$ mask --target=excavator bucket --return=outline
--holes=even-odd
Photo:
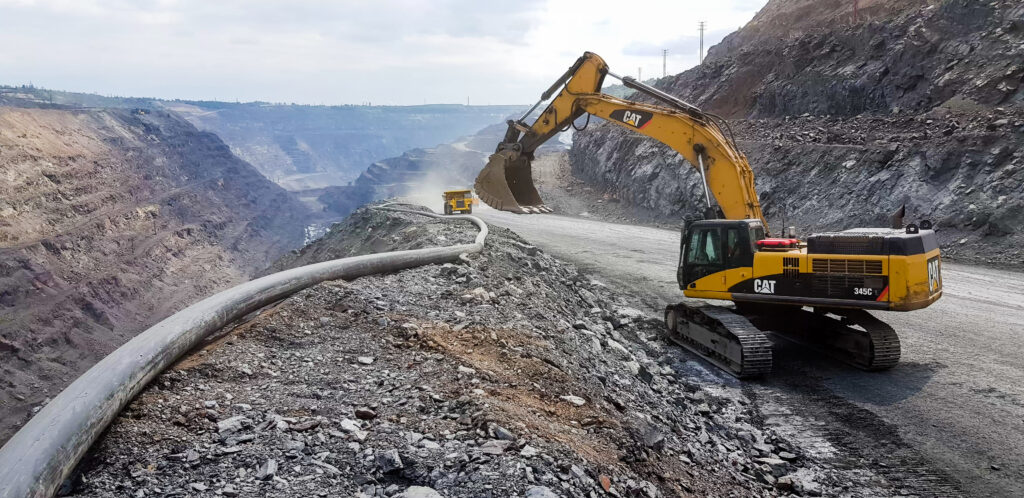
[[[549,213],[551,209],[545,206],[533,182],[531,171],[531,163],[528,158],[509,150],[502,150],[492,155],[484,168],[477,176],[474,187],[481,200],[493,208],[520,214]]]

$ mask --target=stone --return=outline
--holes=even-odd
[[[655,374],[653,373],[645,367],[641,365],[638,371],[638,377],[646,384],[650,385],[654,382],[655,378]]]
[[[490,440],[480,446],[480,449],[483,454],[498,455],[502,454],[512,443],[506,440]]]
[[[524,458],[532,458],[538,455],[539,451],[536,448],[529,445],[525,445],[520,451],[520,456]]]
[[[755,462],[767,465],[772,469],[772,474],[777,477],[784,475],[788,465],[786,461],[780,459],[768,457],[770,458],[758,458],[754,459]]]
[[[459,366],[457,370],[458,370],[459,373],[470,375],[474,375],[476,372],[476,370],[468,367],[463,366]]]
[[[560,396],[560,400],[561,399],[575,406],[582,406],[586,404],[586,400],[580,397],[573,395],[563,395],[565,396]]]
[[[274,459],[268,459],[265,463],[258,468],[255,476],[257,480],[265,481],[270,480],[275,476],[278,469],[278,462]]]
[[[779,458],[783,460],[789,461],[793,461],[797,459],[796,455],[792,453],[784,451],[782,451],[778,453]]]
[[[606,475],[601,474],[603,475],[599,475],[599,481],[602,488],[605,492],[609,492],[611,487],[611,482],[610,478]]]
[[[605,341],[608,347],[623,354],[624,355],[630,357],[632,356],[628,349],[620,343],[608,337]]]
[[[221,493],[223,496],[234,497],[239,495],[237,488],[231,484],[227,484],[221,489]]]
[[[310,419],[290,425],[289,429],[296,432],[302,432],[310,430],[318,427],[322,422],[318,419]]]
[[[549,488],[544,486],[530,486],[527,490],[523,498],[558,498],[560,497]]]
[[[377,417],[377,413],[371,409],[367,408],[358,408],[353,412],[357,418],[361,420],[371,420]]]
[[[356,422],[350,419],[343,419],[339,424],[340,428],[344,431],[349,433],[353,433],[362,429],[358,422]]]
[[[337,475],[341,474],[341,470],[336,467],[325,462],[318,460],[314,459],[310,461],[315,465],[316,465],[326,470],[329,474],[333,475]]]
[[[512,441],[516,439],[515,435],[503,427],[495,425],[494,428],[494,434],[498,439]]]
[[[189,488],[195,491],[200,492],[206,491],[208,488],[207,486],[201,483],[189,483]]]
[[[231,433],[239,431],[246,427],[252,427],[252,421],[246,417],[239,415],[217,422],[218,429],[218,433],[224,434],[227,433]]]
[[[193,462],[198,461],[201,457],[199,453],[194,449],[190,449],[186,452],[185,461],[188,462]]]
[[[229,437],[224,440],[224,444],[227,446],[236,446],[242,443],[250,442],[255,439],[255,434],[243,434],[245,435],[240,435]]]
[[[432,488],[423,486],[411,486],[404,491],[394,496],[393,498],[445,498],[441,494]]]
[[[361,356],[357,358],[358,363],[365,365],[371,365],[376,360],[372,357],[368,356]]]
[[[651,426],[647,429],[644,435],[644,445],[659,452],[665,447],[665,435],[659,428]]]
[[[796,488],[794,482],[795,480],[793,476],[786,475],[778,478],[774,486],[781,491],[788,492],[792,491]]]
[[[387,473],[405,468],[400,456],[397,450],[394,449],[377,453],[375,460],[377,466],[382,473]]]

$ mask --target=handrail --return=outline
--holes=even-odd
[[[480,227],[474,243],[446,247],[399,251],[351,257],[313,264],[268,275],[215,294],[176,313],[146,330],[98,362],[48,403],[0,449],[0,498],[51,497],[71,473],[83,455],[118,414],[149,382],[183,355],[196,347],[207,337],[248,313],[323,281],[354,278],[426,265],[454,261],[464,254],[481,252],[489,229],[481,219],[467,215],[443,216],[447,220],[468,220]],[[442,217],[434,213],[392,208],[377,207],[376,209]]]

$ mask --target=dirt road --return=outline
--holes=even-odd
[[[1024,332],[1024,274],[946,263],[943,267],[945,297],[930,308],[918,312],[878,314],[898,330],[903,344],[903,360],[894,370],[868,374],[840,364],[802,347],[775,337],[775,372],[767,379],[745,383],[744,389],[757,399],[766,420],[847,466],[881,468],[880,473],[904,486],[910,494],[939,495],[1024,496]],[[674,279],[680,234],[671,231],[553,215],[522,216],[483,208],[476,213],[489,223],[510,228],[549,252],[644,298],[653,313],[659,313],[664,303],[683,299]],[[721,374],[723,383],[737,382]],[[694,361],[695,372],[706,368]]]

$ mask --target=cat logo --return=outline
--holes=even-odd
[[[929,293],[934,294],[940,290],[941,290],[941,267],[939,257],[933,257],[927,261]]]
[[[640,120],[640,115],[636,114],[629,111],[625,111],[622,121],[635,127],[639,126],[638,124]]]
[[[776,281],[772,280],[768,280],[754,279],[754,290],[756,293],[771,294],[775,294],[775,287]]]
[[[642,130],[650,121],[654,114],[643,111],[634,111],[622,109],[618,109],[609,114],[609,118]]]

